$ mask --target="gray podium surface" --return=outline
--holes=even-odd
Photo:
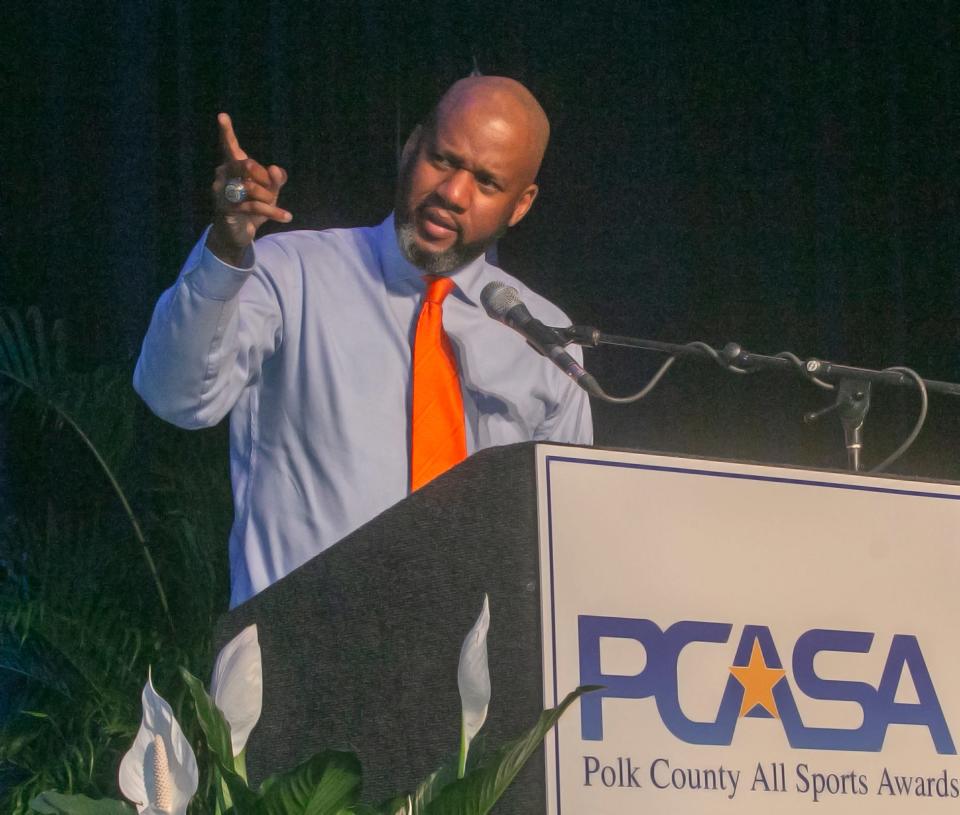
[[[488,643],[493,696],[484,732],[492,747],[532,726],[543,706],[534,443],[484,450],[385,512],[220,620],[216,637],[220,646],[247,624],[257,622],[264,661],[264,711],[248,745],[248,764],[254,783],[274,771],[288,769],[322,747],[356,750],[364,766],[364,800],[374,802],[411,789],[458,748],[460,708],[456,677],[461,642],[481,609],[484,591],[490,595],[491,621]],[[545,812],[543,750],[533,758],[496,809],[500,815]]]

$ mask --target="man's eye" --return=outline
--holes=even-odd
[[[445,156],[438,154],[432,154],[432,160],[436,165],[445,167],[451,164],[449,160]]]
[[[481,176],[477,178],[478,185],[486,191],[491,192],[495,192],[499,190],[499,187],[493,179]]]

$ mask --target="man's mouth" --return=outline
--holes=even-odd
[[[439,240],[448,238],[451,234],[459,235],[459,228],[455,220],[444,211],[436,207],[430,206],[420,208],[420,223],[423,231],[427,237]]]

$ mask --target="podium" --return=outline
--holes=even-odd
[[[482,450],[223,617],[215,639],[222,644],[247,625],[256,621],[264,660],[264,710],[248,744],[248,766],[253,782],[272,772],[287,769],[323,747],[356,750],[364,767],[364,800],[375,801],[412,788],[458,750],[460,721],[457,669],[461,642],[479,614],[485,592],[490,596],[491,618],[488,646],[492,693],[488,719],[481,733],[495,746],[529,728],[543,709],[536,491],[533,443]],[[544,759],[535,755],[501,802],[500,813],[544,812]]]
[[[804,812],[815,802],[822,813],[911,812],[917,798],[960,799],[960,640],[955,633],[960,601],[955,585],[960,569],[960,485],[542,444],[485,449],[395,506],[223,618],[216,636],[221,644],[249,623],[257,622],[264,656],[264,708],[247,750],[252,781],[294,765],[322,747],[356,750],[364,766],[364,801],[375,801],[412,788],[458,747],[460,701],[455,681],[460,645],[489,593],[492,616],[488,644],[493,694],[485,734],[494,746],[526,730],[541,712],[579,684],[605,685],[569,710],[497,806],[497,815],[583,815]]]

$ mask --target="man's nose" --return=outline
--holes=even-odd
[[[452,171],[444,180],[437,189],[437,193],[441,196],[448,208],[458,212],[463,212],[468,208],[473,192],[474,180],[472,175],[468,170],[461,168]]]

